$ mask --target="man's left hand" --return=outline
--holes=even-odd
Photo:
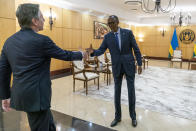
[[[87,60],[89,56],[88,57],[88,52],[84,51],[83,54],[83,58],[85,62]]]
[[[10,99],[4,99],[6,100],[2,100],[2,107],[5,112],[11,111],[10,104]]]
[[[140,75],[142,72],[142,66],[138,66],[138,74]]]

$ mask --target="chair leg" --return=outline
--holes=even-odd
[[[94,84],[96,84],[95,78],[94,80]]]
[[[111,83],[111,73],[109,73],[109,86]]]
[[[146,62],[144,60],[144,64],[143,67],[145,71],[145,64]]]
[[[188,70],[190,70],[190,60],[188,63]]]
[[[98,91],[99,89],[99,76],[98,78]]]
[[[73,79],[73,92],[75,92],[75,79]]]
[[[85,87],[86,85],[85,80],[84,82],[84,88],[87,88]]]
[[[182,68],[182,61],[180,64],[181,70]]]
[[[148,60],[147,62],[147,69],[148,67]]]
[[[86,80],[86,96],[88,93],[88,85]]]
[[[107,85],[109,85],[108,78],[108,70],[106,76],[107,74]]]

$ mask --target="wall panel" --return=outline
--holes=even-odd
[[[133,28],[136,36],[136,41],[137,39],[139,46],[140,44],[141,51],[142,53],[148,55],[148,56],[159,57],[163,57],[168,58],[169,48],[172,39],[174,28],[175,27],[167,26],[155,26],[151,27],[135,27]],[[194,42],[190,44],[186,44],[182,43],[179,39],[179,34],[185,29],[190,29],[194,31],[196,34],[196,27],[195,25],[193,26],[181,27],[177,27],[176,30],[177,30],[177,34],[179,45],[179,49],[181,49],[183,53],[183,58],[185,59],[189,59],[192,57],[194,44],[195,40]],[[166,35],[162,36],[162,32],[159,29],[164,27],[166,30],[165,34]],[[143,34],[143,42],[139,42],[140,36],[139,38],[139,34]],[[149,50],[153,50],[154,51],[149,51]]]
[[[94,21],[97,19],[95,17],[85,14],[83,14],[82,17],[82,30],[86,30],[93,31],[94,29]]]
[[[82,47],[83,49],[88,48],[89,48],[89,45],[92,44],[93,44],[93,33],[94,32],[90,31],[83,30],[82,33]]]
[[[74,11],[73,10],[71,14],[72,16],[72,28],[75,29],[80,29],[81,31],[82,27],[82,14]]]
[[[16,20],[12,19],[2,18],[0,18],[0,51],[1,51],[5,41],[6,41],[8,37],[9,37],[16,32],[16,25],[15,27]]]
[[[15,0],[0,0],[0,18],[6,18],[15,19]]]
[[[73,29],[72,32],[72,49],[77,50],[80,48],[78,47],[82,47],[82,30],[77,29]]]
[[[72,11],[65,9],[63,9],[63,17],[62,15],[63,19],[63,28],[72,28]]]
[[[69,29],[63,28],[63,47],[64,45],[63,49],[72,49],[72,36],[73,32],[72,34],[72,29]]]

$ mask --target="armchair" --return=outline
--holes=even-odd
[[[84,82],[84,88],[86,88],[86,96],[88,93],[88,81],[97,79],[98,81],[98,91],[99,89],[99,75],[96,71],[90,70],[92,71],[88,70],[85,70],[84,63],[83,61],[73,61],[72,64],[73,80],[73,92],[75,92],[75,80],[79,80]]]
[[[173,67],[173,63],[175,62],[179,62],[180,64],[180,68],[182,68],[182,51],[180,50],[174,50],[173,55],[171,59],[171,67]]]

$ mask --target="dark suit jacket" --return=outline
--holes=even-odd
[[[60,48],[54,44],[52,40],[48,37],[37,33],[30,29],[23,29],[8,38],[3,47],[0,60],[0,99],[6,99],[11,97],[11,107],[17,109],[15,110],[20,110],[28,112],[33,112],[43,110],[50,108],[51,96],[51,89],[50,70],[50,66],[51,58],[61,59],[67,61],[78,60],[82,60],[82,52],[77,52],[65,51]],[[10,77],[12,72],[13,74],[13,84],[11,89],[10,87]]]
[[[135,60],[133,54],[133,50],[136,57],[138,65],[141,66],[142,64],[141,54],[136,42],[133,34],[132,31],[125,29],[120,28],[121,42],[121,51],[119,48],[116,41],[114,33],[112,32],[109,33],[104,36],[104,39],[99,49],[98,50],[94,50],[94,54],[93,52],[92,56],[98,56],[104,53],[107,48],[108,48],[111,54],[112,64],[112,68],[114,77],[119,75],[120,73],[121,66],[123,66],[124,70],[126,73],[131,75],[131,74],[135,73]]]

